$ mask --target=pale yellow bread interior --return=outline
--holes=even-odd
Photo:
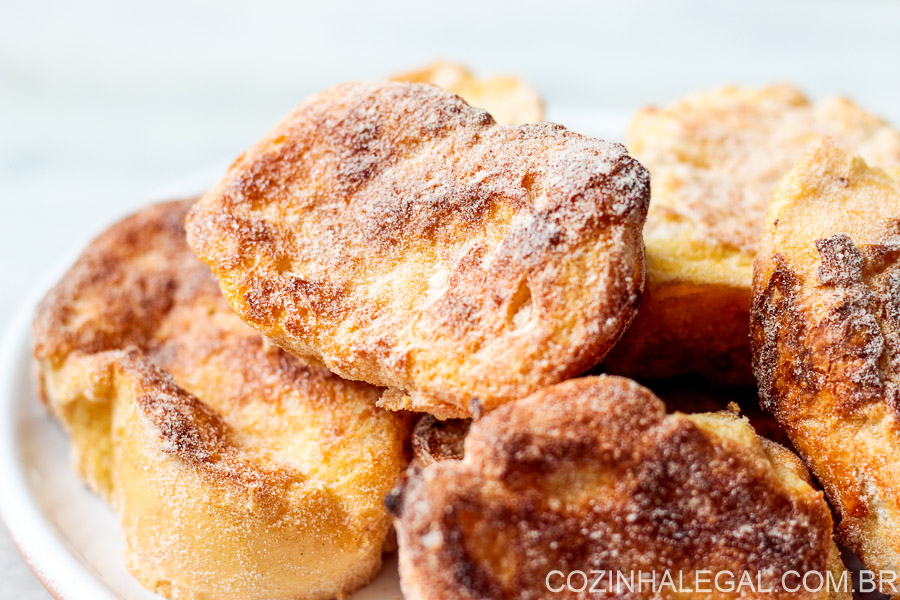
[[[647,270],[645,294],[638,316],[606,361],[610,371],[639,378],[664,378],[698,371],[718,383],[752,383],[747,325],[753,262],[766,208],[777,183],[803,152],[830,136],[838,145],[876,165],[900,164],[900,132],[846,98],[834,98],[811,102],[799,90],[785,84],[759,88],[728,87],[693,94],[666,108],[644,108],[632,119],[625,145],[651,171],[651,203],[644,231]]]
[[[345,595],[367,583],[377,572],[390,525],[382,500],[405,467],[405,418],[375,407],[382,390],[366,384],[342,380],[317,364],[292,357],[240,321],[224,300],[209,270],[187,249],[183,224],[190,200],[152,206],[114,225],[94,241],[38,308],[35,320],[35,351],[43,399],[70,434],[75,467],[88,484],[110,502],[121,519],[129,570],[149,589],[172,599],[324,599]]]

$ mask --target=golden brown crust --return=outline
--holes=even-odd
[[[841,541],[857,553],[870,569],[900,571],[900,465],[894,458],[900,448],[898,425],[898,376],[900,364],[900,183],[881,170],[868,167],[862,159],[850,157],[829,141],[802,158],[780,184],[769,210],[754,273],[751,329],[755,369],[764,405],[776,416],[825,489],[841,520],[838,530]]]
[[[677,283],[652,281],[648,276],[638,313],[626,332],[603,362],[608,372],[640,378],[663,380],[688,374],[701,374],[717,385],[743,386],[752,382],[750,363],[750,345],[747,327],[750,300],[749,289],[724,285],[697,285],[686,282]]]
[[[147,346],[161,323],[175,307],[192,306],[204,299],[214,304],[219,294],[208,270],[185,249],[183,220],[193,200],[157,205],[125,219],[96,238],[58,284],[48,292],[35,313],[35,354],[40,359],[58,363],[74,352],[90,354],[133,346]],[[146,268],[136,268],[141,262],[148,263]]]
[[[846,99],[836,98],[811,103],[799,90],[782,84],[758,89],[729,87],[692,95],[664,109],[646,108],[636,115],[627,134],[627,147],[649,170],[652,177],[652,201],[644,232],[647,254],[647,290],[634,323],[606,361],[610,371],[639,378],[672,376],[697,371],[718,382],[733,384],[752,383],[747,325],[753,260],[766,208],[777,183],[803,152],[827,136],[875,164],[900,164],[900,132]]]
[[[501,125],[510,125],[544,121],[544,111],[543,102],[538,94],[529,85],[519,78],[511,76],[495,76],[482,79],[477,78],[467,69],[461,65],[445,61],[435,61],[428,66],[394,75],[390,79],[394,81],[435,85],[462,98],[471,105],[486,109]]]
[[[547,598],[547,573],[597,569],[648,572],[713,570],[759,573],[775,590],[771,598],[830,597],[849,598],[849,594],[778,593],[782,574],[790,570],[832,572],[839,578],[843,570],[832,536],[832,518],[822,495],[808,485],[802,464],[787,451],[760,439],[745,421],[729,413],[693,415],[665,414],[663,403],[638,384],[622,378],[607,376],[566,381],[499,408],[473,423],[462,461],[442,461],[412,472],[402,487],[389,497],[400,544],[401,580],[407,600]],[[665,588],[656,596],[647,585],[637,597],[672,597]],[[590,596],[564,592],[552,595],[565,598]],[[696,597],[717,597],[699,592]]]
[[[342,380],[318,365],[298,359],[271,345],[230,310],[208,268],[193,256],[185,240],[184,219],[193,200],[152,206],[120,222],[98,237],[40,305],[35,316],[35,351],[46,403],[71,434],[76,467],[89,484],[110,501],[121,517],[129,569],[146,587],[173,598],[330,598],[363,586],[377,571],[390,522],[381,501],[404,467],[405,427],[400,417],[375,407],[382,390],[362,383]]]
[[[381,401],[387,407],[431,412],[441,417],[467,416],[473,398],[486,409],[577,374],[599,361],[630,321],[642,287],[643,259],[640,231],[649,199],[647,172],[618,145],[587,138],[548,123],[502,128],[486,113],[430,85],[353,83],[340,86],[311,98],[233,165],[219,185],[202,199],[189,216],[189,241],[200,258],[212,266],[230,303],[244,320],[296,355],[314,356],[342,376],[393,388]]]

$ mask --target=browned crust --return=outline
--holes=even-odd
[[[194,199],[154,205],[113,225],[90,244],[83,254],[39,305],[34,320],[35,352],[45,402],[70,432],[76,466],[87,482],[110,501],[119,514],[126,541],[128,568],[145,586],[165,596],[183,598],[329,598],[359,589],[376,574],[391,523],[381,501],[405,467],[406,418],[375,407],[383,390],[363,383],[343,380],[312,361],[299,359],[272,345],[231,311],[209,269],[192,254],[185,240],[184,219]]]
[[[756,432],[762,437],[792,450],[791,441],[776,419],[768,412],[761,408],[758,386],[731,386],[727,387],[711,385],[707,379],[698,375],[660,380],[651,380],[639,382],[648,388],[664,402],[669,412],[679,412],[688,414],[728,410],[745,417]]]
[[[203,296],[212,299],[219,295],[207,269],[184,249],[184,217],[196,198],[156,205],[124,219],[97,237],[56,286],[49,291],[36,310],[34,324],[36,358],[57,363],[75,351],[90,354],[133,346],[145,347],[154,337],[155,330],[176,304],[193,303]],[[133,268],[142,260],[149,268]]]
[[[661,378],[699,372],[718,384],[748,384],[753,382],[748,327],[752,266],[765,212],[777,183],[803,153],[827,136],[876,165],[900,164],[900,131],[845,98],[830,98],[810,102],[798,89],[784,84],[758,88],[726,87],[692,94],[667,107],[641,109],[632,120],[625,144],[652,174],[652,200],[644,232],[647,254],[646,292],[635,320],[606,361],[610,371],[638,379]]]
[[[254,499],[262,504],[282,504],[286,498],[285,490],[303,479],[300,473],[268,461],[241,446],[221,414],[179,386],[172,377],[144,355],[135,347],[123,351],[110,351],[96,355],[91,367],[98,373],[108,370],[109,376],[126,378],[134,396],[134,401],[141,415],[150,422],[159,436],[159,447],[162,451],[190,464],[217,482],[252,492]]]
[[[648,174],[621,146],[587,138],[548,123],[501,127],[485,112],[429,85],[356,83],[339,86],[311,98],[241,158],[189,215],[189,241],[200,258],[212,266],[230,303],[244,320],[296,355],[316,357],[341,376],[394,388],[382,401],[386,406],[431,412],[441,417],[468,416],[470,400],[477,398],[486,409],[584,371],[602,358],[631,320],[642,289],[643,255],[640,233],[649,200]]]
[[[608,372],[632,377],[662,380],[687,374],[700,374],[718,385],[745,386],[753,382],[749,336],[747,330],[749,319],[749,289],[724,285],[696,285],[689,283],[655,285],[648,279],[638,313],[626,332],[604,360],[604,365]]]
[[[401,578],[406,599],[546,598],[546,575],[552,570],[679,570],[690,572],[701,569],[762,572],[776,582],[787,570],[843,571],[831,536],[832,518],[823,497],[799,476],[806,471],[787,451],[757,437],[745,422],[731,415],[666,415],[663,403],[638,384],[622,378],[605,376],[568,381],[545,389],[521,401],[510,403],[474,422],[465,443],[465,458],[460,461],[442,461],[413,472],[389,501],[399,535]],[[780,591],[773,598],[814,597]],[[646,589],[641,597],[669,597]]]
[[[281,397],[274,391],[297,391],[315,408],[338,410],[344,394],[366,397],[373,405],[382,391],[365,384],[342,380],[313,361],[298,359],[277,348],[239,320],[223,298],[209,268],[195,258],[186,245],[184,219],[196,198],[154,205],[120,221],[96,238],[36,309],[34,321],[35,359],[56,367],[69,357],[121,350],[138,351],[150,365],[150,373],[161,369],[176,377],[185,389],[217,390],[216,398],[206,398],[220,410],[236,409],[244,402]],[[128,370],[147,375],[134,358]],[[230,374],[231,380],[216,382],[217,370]]]
[[[861,159],[852,158],[828,142],[802,158],[780,185],[770,209],[754,271],[751,329],[755,371],[764,405],[776,416],[826,491],[841,519],[838,531],[841,541],[858,554],[870,569],[900,571],[900,488],[895,457],[900,445],[898,426],[900,347],[900,185],[881,170],[867,167]]]

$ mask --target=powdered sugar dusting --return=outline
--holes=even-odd
[[[582,136],[550,122],[502,128],[486,113],[432,86],[400,84],[345,84],[310,99],[242,158],[190,215],[189,238],[196,253],[213,268],[241,317],[295,354],[315,356],[340,375],[402,390],[384,398],[391,407],[433,411],[443,417],[464,416],[473,396],[489,407],[580,372],[599,361],[631,319],[642,284],[641,228],[648,202],[649,180],[646,171],[618,145]]]
[[[403,419],[374,407],[382,391],[366,384],[344,381],[317,364],[294,357],[273,346],[239,319],[223,298],[209,269],[195,258],[186,244],[183,222],[191,201],[155,205],[117,224],[95,240],[39,307],[35,322],[36,353],[48,405],[70,433],[79,473],[111,502],[118,513],[126,541],[129,570],[147,587],[169,597],[196,598],[213,595],[260,599],[280,595],[315,596],[343,595],[365,584],[377,571],[390,524],[382,500],[405,466]]]
[[[776,193],[756,264],[751,325],[756,373],[765,407],[773,412],[824,488],[841,519],[838,531],[841,541],[858,554],[870,569],[893,569],[900,544],[895,460],[900,419],[900,323],[897,309],[900,287],[900,186],[882,170],[871,168],[826,142],[798,162]]]
[[[462,460],[441,461],[411,473],[403,488],[391,499],[400,538],[400,567],[403,584],[413,598],[546,598],[546,578],[552,570],[661,571],[725,570],[758,572],[774,590],[772,598],[796,597],[778,586],[785,572],[840,569],[829,510],[821,495],[804,481],[805,472],[799,461],[778,445],[762,442],[743,419],[730,414],[667,415],[661,402],[641,386],[619,377],[582,378],[552,386],[518,402],[507,404],[473,423]]]
[[[698,241],[715,246],[721,245],[747,253],[755,253],[766,209],[776,185],[802,154],[826,137],[834,139],[837,145],[877,165],[900,164],[900,134],[886,123],[847,100],[839,98],[810,103],[799,91],[787,85],[759,89],[729,88],[693,95],[667,109],[646,109],[638,115],[629,133],[628,147],[649,169],[653,177],[653,202],[648,218],[648,236],[652,237],[658,228],[662,236],[672,220],[688,223]]]

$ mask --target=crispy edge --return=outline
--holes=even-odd
[[[862,375],[867,334],[860,327],[849,305],[854,302],[854,292],[830,290],[850,283],[846,260],[866,260],[859,248],[885,231],[884,215],[849,206],[856,186],[877,185],[893,188],[895,198],[900,198],[900,185],[880,169],[868,168],[861,159],[848,156],[828,140],[802,157],[781,182],[770,205],[755,265],[750,325],[754,370],[760,389],[763,406],[774,415],[821,484],[840,518],[836,533],[841,542],[856,553],[870,569],[900,571],[900,517],[897,510],[900,488],[878,489],[896,478],[883,459],[900,445],[896,412],[869,378]],[[824,251],[838,241],[843,260],[826,264]],[[886,212],[895,211],[895,221],[900,222],[900,204],[877,203]],[[885,255],[874,262],[892,259]]]
[[[380,361],[355,361],[329,355],[307,342],[287,333],[282,321],[301,322],[315,302],[314,293],[280,303],[276,318],[264,310],[251,307],[247,295],[255,299],[274,295],[277,287],[279,298],[286,298],[298,290],[319,289],[320,284],[303,281],[281,288],[272,281],[262,281],[258,288],[242,294],[239,272],[223,256],[247,256],[249,251],[226,250],[214,240],[213,230],[230,231],[237,218],[223,214],[236,206],[250,202],[260,193],[259,186],[279,177],[271,172],[280,160],[267,152],[272,151],[280,156],[292,153],[286,134],[309,107],[324,103],[326,109],[335,97],[352,88],[350,83],[308,101],[266,138],[237,161],[219,187],[204,198],[189,215],[189,242],[202,259],[213,267],[229,300],[243,318],[283,347],[298,355],[311,355],[324,361],[332,370],[349,379],[359,379],[390,388],[380,404],[393,410],[429,411],[443,418],[469,416],[469,402],[475,397],[488,408],[585,371],[596,364],[621,335],[633,316],[643,285],[643,248],[639,241],[641,231],[633,231],[635,223],[642,222],[649,199],[646,171],[627,154],[617,155],[611,173],[587,186],[591,190],[607,192],[611,186],[616,193],[602,212],[619,225],[616,235],[628,241],[619,245],[629,252],[618,260],[617,269],[623,271],[621,286],[628,289],[608,303],[617,309],[605,311],[598,330],[588,334],[579,346],[565,349],[570,356],[563,368],[556,368],[542,379],[520,387],[518,382],[499,382],[492,376],[489,390],[439,390],[424,376],[416,381],[396,374],[403,361],[394,356]],[[582,138],[557,126],[535,123],[527,130],[528,136],[564,134]],[[237,243],[266,243],[273,234],[260,224]],[[487,118],[467,120],[482,129],[497,127],[483,111],[475,111]],[[583,199],[585,190],[571,190],[564,185],[562,199]],[[413,87],[406,85],[406,94],[424,94],[426,86]],[[365,171],[366,182],[378,175],[379,167]],[[470,384],[473,377],[453,381],[457,388]],[[543,373],[532,369],[523,371],[534,380]],[[622,178],[625,173],[636,181],[630,188]],[[329,302],[339,296],[324,294]],[[541,360],[541,364],[553,365],[555,361]],[[501,131],[527,131],[520,128],[505,129]],[[376,354],[383,350],[376,346],[371,352]],[[557,202],[561,211],[568,203]],[[233,192],[239,196],[236,200],[227,195]],[[461,104],[454,99],[453,106]]]
[[[508,522],[492,507],[479,502],[499,502],[511,492],[518,497],[523,520],[536,518],[537,505],[531,495],[535,484],[539,494],[546,490],[538,482],[557,477],[555,465],[581,460],[597,451],[590,447],[595,441],[614,452],[642,439],[646,429],[673,422],[702,436],[712,437],[738,455],[744,452],[771,469],[769,483],[792,497],[803,498],[824,521],[822,525],[826,554],[823,566],[833,572],[837,581],[845,571],[836,546],[831,539],[831,516],[821,494],[809,487],[809,475],[802,463],[789,451],[756,435],[746,421],[730,413],[664,416],[665,408],[649,391],[623,378],[605,376],[573,380],[548,388],[524,400],[508,404],[474,423],[466,444],[466,457],[461,461],[447,461],[412,470],[387,501],[399,534],[401,581],[407,599],[465,599],[533,596],[518,592],[509,592],[488,568],[466,549],[465,532],[473,527],[472,519],[483,521],[479,539],[499,553],[509,553],[516,549],[507,533],[524,530],[525,521]],[[544,397],[576,393],[580,386],[607,385],[609,396],[601,414],[573,410],[559,397],[557,404]],[[593,440],[587,433],[599,423],[621,432],[623,440]],[[506,576],[519,569],[528,569],[527,563],[500,561]],[[849,598],[849,593],[836,592],[822,597]],[[579,494],[564,487],[557,490],[565,497],[570,493]],[[601,473],[593,473],[601,485],[605,485]],[[819,556],[817,548],[808,548],[811,556]],[[627,461],[628,452],[619,456]],[[571,481],[564,475],[560,482]]]

